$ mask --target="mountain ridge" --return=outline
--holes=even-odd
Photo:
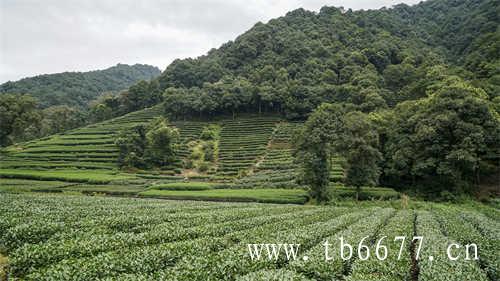
[[[87,103],[99,97],[103,92],[124,90],[141,80],[149,80],[160,74],[160,70],[156,67],[144,64],[137,64],[131,65],[118,63],[117,65],[100,70],[84,71],[71,71],[49,74],[42,74],[30,77],[26,77],[15,81],[10,81],[0,84],[0,93],[29,94],[38,99],[39,105],[43,108],[55,105],[63,105],[83,107],[87,106]]]

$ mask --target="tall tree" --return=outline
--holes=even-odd
[[[382,159],[382,155],[378,149],[379,143],[379,136],[374,126],[367,115],[356,111],[347,114],[345,118],[342,141],[338,147],[340,151],[336,152],[340,154],[346,159],[346,173],[345,184],[356,187],[356,198],[358,199],[362,186],[372,186],[377,185],[381,171],[379,165]]]
[[[335,149],[341,142],[341,138],[339,132],[342,132],[344,127],[344,119],[345,109],[339,105],[327,104],[323,104],[313,112],[305,123],[295,140],[295,145],[297,149],[297,155],[299,160],[302,164],[302,179],[306,184],[310,186],[310,195],[320,202],[327,200],[327,188],[329,183],[330,169],[330,164],[329,160],[331,155]]]

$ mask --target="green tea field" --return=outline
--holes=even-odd
[[[180,144],[177,150],[175,161],[170,165],[161,169],[128,171],[120,169],[118,165],[118,149],[115,143],[119,132],[140,124],[146,124],[161,114],[161,107],[153,107],[107,121],[44,138],[10,146],[0,151],[0,192],[44,192],[98,194],[129,196],[154,197],[166,199],[190,199],[197,200],[284,203],[295,203],[302,204],[309,200],[304,187],[297,183],[298,166],[294,159],[292,144],[292,134],[300,127],[301,123],[285,121],[274,115],[245,115],[236,119],[222,118],[212,121],[174,121],[171,125],[180,130]],[[201,171],[186,166],[186,161],[190,161],[193,153],[192,144],[199,141],[203,129],[214,125],[221,127],[220,134],[216,142],[216,149],[207,171]],[[342,158],[333,160],[331,175],[331,192],[343,198],[354,198],[353,188],[343,187],[341,182],[343,177]],[[388,199],[400,197],[398,193],[391,189],[377,188],[368,188],[361,193],[362,198]],[[181,185],[173,190],[165,190],[164,184]],[[206,188],[201,189],[196,186],[204,184]]]
[[[497,210],[490,207],[478,207],[424,203],[415,203],[404,209],[397,203],[349,205],[332,207],[238,203],[223,203],[54,195],[26,193],[22,194],[4,194],[0,196],[0,253],[7,258],[0,260],[2,271],[14,280],[361,280],[498,280],[500,265],[498,253],[500,224]],[[285,259],[284,254],[275,259],[251,260],[246,244],[286,242],[300,244],[299,257],[294,260]],[[344,236],[354,247],[355,256],[347,261],[336,259],[325,262],[321,243],[327,240],[332,243]],[[446,246],[452,243],[463,245],[473,242],[478,244],[480,259],[476,261],[462,258],[452,262],[446,255]],[[424,236],[418,260],[412,244],[402,245],[393,241],[395,236]],[[371,258],[363,261],[366,252],[374,253],[378,239],[387,236],[383,243],[388,255],[382,260]],[[330,255],[338,255],[337,251],[332,248]],[[366,236],[365,243],[355,246]]]

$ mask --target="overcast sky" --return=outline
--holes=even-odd
[[[388,7],[401,2],[412,4],[420,2],[419,0],[262,0],[174,0],[152,1],[124,0],[0,0],[0,83],[38,74],[68,71],[84,71],[107,68],[118,63],[142,63],[154,65],[163,70],[173,59],[199,56],[246,31],[259,21],[264,22],[283,15],[288,11],[301,7],[309,10],[318,11],[321,6],[341,6],[354,9],[372,9],[384,6]]]

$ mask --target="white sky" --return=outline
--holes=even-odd
[[[341,6],[354,9],[374,9],[399,3],[416,4],[420,0],[308,0],[163,0],[149,1],[127,0],[0,0],[0,83],[39,74],[69,71],[84,71],[107,68],[118,63],[144,63],[157,66],[162,70],[176,58],[197,57],[246,31],[259,21],[264,22],[283,15],[287,12],[300,7],[317,12],[322,6]]]

